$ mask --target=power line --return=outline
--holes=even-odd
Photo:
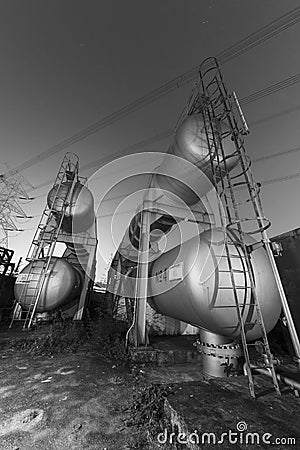
[[[72,136],[49,148],[40,154],[28,160],[16,167],[17,170],[22,171],[59,152],[69,147],[117,121],[157,100],[163,96],[191,82],[197,78],[198,74],[198,65],[173,79],[123,107],[76,133]],[[216,56],[220,63],[224,64],[236,57],[241,55],[296,24],[300,21],[300,7],[297,7],[269,23],[218,54]]]
[[[145,147],[170,137],[174,134],[174,129],[169,129],[161,132],[151,137],[130,145],[115,153],[104,158],[99,159],[91,162],[82,167],[81,170],[88,170],[98,165],[103,165],[108,162],[112,161],[114,158],[119,156],[121,157],[129,153],[134,153]]]
[[[298,171],[298,173],[286,176],[280,177],[278,177],[260,182],[260,185],[264,186],[267,185],[276,183],[289,181],[293,180],[298,179],[300,178],[300,174]],[[117,215],[122,214],[126,214],[132,211],[137,211],[135,210],[137,209],[133,208],[125,211],[115,212],[108,214],[103,214],[105,215],[98,214],[97,217],[101,218],[110,217],[116,214]],[[116,196],[118,197],[114,197],[104,200],[107,201],[112,201],[124,198],[124,196]]]
[[[255,121],[252,122],[248,125],[253,126],[255,126],[271,120],[276,119],[283,116],[284,115],[290,114],[296,112],[294,111],[299,111],[300,107],[300,104],[286,110],[273,114]]]
[[[264,186],[267,185],[282,182],[294,180],[300,178],[300,173],[296,173],[296,174],[289,175],[287,176],[274,178],[269,180],[266,180],[259,183]],[[133,208],[133,209],[118,212],[117,215],[123,214],[127,214],[130,212],[135,211],[137,210]],[[114,211],[114,213],[102,215],[97,215],[97,217],[102,218],[110,217],[114,215],[115,213]],[[106,201],[110,201],[118,199],[123,198],[123,196],[117,196],[119,197],[114,197],[106,200]],[[22,230],[23,231],[30,231],[36,229],[34,228],[31,228]],[[39,216],[35,216],[33,217],[37,217]],[[276,156],[278,155],[277,153]]]
[[[252,162],[258,162],[267,160],[282,156],[289,154],[296,153],[300,151],[300,147],[296,147],[291,149],[279,152],[253,159]]]
[[[281,81],[258,91],[247,96],[243,98],[240,102],[242,105],[246,105],[250,103],[261,99],[267,96],[298,83],[300,80],[300,73],[298,73]]]
[[[116,158],[124,156],[127,154],[131,154],[141,150],[141,149],[145,147],[163,140],[172,136],[174,132],[174,129],[168,129],[151,137],[130,145],[116,152],[115,152],[108,156],[91,162],[81,167],[81,171],[88,170],[98,166],[102,166],[110,162]],[[34,190],[47,186],[51,184],[52,180],[48,180],[34,187]]]
[[[143,148],[156,143],[172,136],[174,132],[174,129],[168,129],[151,137],[130,145],[108,156],[91,162],[81,167],[81,171],[89,170],[95,167],[100,167],[118,157],[121,157],[134,152],[139,151]],[[241,99],[240,103],[242,106],[258,100],[300,82],[300,74],[296,74],[283,80],[251,94]],[[268,159],[274,156],[279,156],[282,154],[286,154],[299,151],[300,149],[292,149],[276,154],[270,155],[253,160],[253,163],[264,159]],[[35,186],[34,190],[50,185],[53,180],[48,180]],[[252,125],[256,125],[267,119],[260,120],[253,122]],[[286,112],[291,112],[300,108],[297,106],[290,109]],[[271,116],[271,118],[280,116],[283,114],[281,113]]]
[[[237,44],[222,52],[218,55],[218,59],[222,62],[226,62],[232,58],[240,55],[273,37],[285,30],[298,23],[300,19],[300,7],[297,7],[292,10],[269,23],[268,25],[264,26],[255,32],[243,39]]]
[[[260,185],[264,186],[267,185],[294,180],[298,179],[300,178],[300,174],[299,172],[294,174],[281,177],[278,177],[260,182]],[[97,217],[102,218],[110,217],[114,215],[115,213],[114,211],[114,213],[102,215],[97,215]],[[133,209],[131,210],[121,211],[117,213],[117,215],[122,214],[126,214],[132,211],[136,211]],[[117,196],[119,197],[115,197],[105,200],[107,201],[111,201],[123,198],[122,196]],[[35,228],[30,228],[28,229],[24,229],[19,232],[24,232],[35,230]],[[259,158],[255,160],[253,161],[257,161],[261,159]],[[287,153],[285,152],[281,152],[280,154]],[[275,156],[279,156],[278,152]],[[300,149],[291,149],[294,150],[300,150]],[[40,217],[37,215],[33,217]],[[269,158],[273,156],[271,155],[270,154]],[[44,193],[42,196],[45,195]]]
[[[262,185],[266,185],[273,184],[275,183],[288,181],[300,178],[300,174],[298,171],[298,173],[290,175],[285,176],[263,181],[264,182],[261,182]]]

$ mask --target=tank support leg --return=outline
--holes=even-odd
[[[135,301],[134,320],[132,325],[128,332],[128,339],[135,347],[142,346],[146,346],[148,343],[148,338],[146,328],[146,313],[148,285],[148,271],[149,253],[150,231],[150,220],[151,212],[144,209],[141,215],[141,229],[140,246],[138,260],[138,266],[136,283],[135,294]]]
[[[95,261],[96,246],[90,246],[89,255],[87,266],[85,270],[83,286],[81,293],[77,311],[73,318],[74,321],[81,320],[82,320],[87,294],[90,279],[92,278],[91,273],[93,269],[94,259]]]

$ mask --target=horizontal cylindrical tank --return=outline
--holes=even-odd
[[[77,270],[63,258],[52,257],[45,279],[36,311],[39,313],[48,312],[69,303],[79,295],[81,286],[81,276]],[[30,263],[19,273],[15,285],[15,295],[16,299],[20,304],[23,309],[27,310],[34,301],[42,282],[41,274],[44,268],[45,261],[41,259]]]
[[[149,285],[150,305],[159,313],[178,319],[220,335],[232,338],[237,337],[240,333],[228,263],[224,250],[224,233],[220,230],[209,230],[199,235],[165,253],[154,262],[150,274]],[[281,309],[281,304],[273,273],[266,253],[263,247],[258,247],[251,254],[252,273],[255,281],[256,291],[267,332],[274,327],[279,317]],[[247,339],[251,340],[261,337],[261,330],[257,323],[258,318],[251,291],[249,273],[246,266],[245,257],[240,247],[234,244],[238,240],[232,231],[230,237],[230,251],[240,308],[247,332]],[[245,235],[245,241],[248,246],[257,243],[253,238]]]
[[[89,189],[80,183],[76,181],[69,206],[66,208],[62,225],[63,230],[69,233],[77,233],[85,231],[93,225],[94,219],[94,201],[93,196]],[[57,221],[60,221],[64,205],[64,202],[71,187],[72,183],[71,181],[66,181],[60,185],[55,185],[49,192],[47,198],[47,203],[49,207],[52,207],[54,215]]]
[[[213,186],[213,176],[209,149],[202,114],[194,114],[186,117],[178,127],[172,143],[161,164],[153,175],[149,188],[157,189],[160,203],[167,203],[171,201],[173,205],[182,202],[189,207],[195,205]],[[216,172],[218,182],[225,173],[225,169],[231,171],[238,163],[235,147],[225,123],[219,122],[215,126],[215,132],[218,128],[218,133],[214,133],[215,138],[218,134],[220,138],[213,141],[213,134],[211,129],[206,130],[214,153],[213,162]],[[165,234],[171,229],[176,221],[171,216],[163,215],[156,223],[151,225],[152,241],[155,240],[154,228],[162,229]],[[139,214],[132,219],[129,227],[131,244],[136,248],[139,246],[140,226]],[[223,154],[221,150],[221,141]]]
[[[209,139],[213,153],[213,161],[219,182],[220,175],[224,176],[225,165],[228,171],[232,170],[238,162],[238,156],[236,155],[235,146],[224,123],[220,122],[216,123],[215,130],[219,133],[213,133],[211,129],[207,129],[208,137],[206,134],[202,116],[201,114],[194,114],[186,117],[178,127],[176,131],[174,140],[158,170],[158,173],[153,176],[152,187],[163,189],[176,195],[188,205],[193,205],[211,189],[213,180],[210,153],[207,141]],[[221,141],[225,157],[223,155],[221,149]],[[199,170],[205,175],[201,178]],[[191,164],[185,164],[185,161]],[[215,138],[218,134],[219,138]]]

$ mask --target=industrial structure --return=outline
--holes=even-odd
[[[9,169],[7,173],[0,175],[0,245],[6,248],[9,248],[8,235],[9,231],[22,231],[18,227],[15,221],[15,217],[22,218],[29,218],[21,206],[19,200],[30,200],[25,188],[26,185],[32,187],[24,177],[15,169]]]
[[[94,279],[95,273],[97,238],[93,195],[84,184],[86,180],[79,176],[79,161],[77,155],[68,152],[63,160],[52,188],[48,193],[47,201],[28,252],[26,260],[28,264],[18,275],[15,286],[15,296],[17,301],[10,327],[16,321],[22,321],[24,329],[29,329],[37,317],[48,320],[52,313],[58,311],[66,317],[71,317],[75,320],[81,320]],[[64,250],[62,256],[57,255],[57,244],[64,244]]]
[[[8,319],[14,305],[14,287],[16,276],[15,274],[19,266],[16,267],[12,260],[15,251],[4,247],[0,247],[0,321]]]
[[[276,236],[271,239],[274,244],[279,246],[276,261],[285,291],[287,295],[289,306],[291,312],[298,336],[300,335],[300,306],[299,302],[300,290],[300,228],[298,228]]]
[[[258,368],[252,352],[258,350],[263,358],[262,367],[271,374],[276,392],[280,394],[273,360],[268,341],[267,334],[275,325],[283,308],[294,347],[295,357],[300,360],[299,340],[280,279],[266,231],[271,222],[264,217],[259,195],[260,187],[254,180],[250,168],[250,161],[244,149],[244,137],[248,132],[248,127],[235,94],[229,94],[223,80],[219,66],[215,58],[208,58],[200,65],[199,80],[190,98],[184,114],[177,125],[173,141],[163,161],[150,177],[149,186],[142,205],[137,210],[112,261],[108,278],[108,298],[113,313],[117,311],[120,300],[124,298],[132,322],[127,334],[128,343],[136,347],[148,345],[146,317],[147,302],[159,313],[191,324],[200,329],[200,340],[197,345],[203,356],[204,371],[213,376],[220,376],[220,365],[233,363],[240,355],[239,342],[245,359],[245,370],[249,380],[250,394],[255,397],[253,370]],[[190,222],[199,224],[199,234],[186,241],[162,250],[159,244],[162,237],[168,241],[168,232],[184,223]],[[212,189],[216,193],[217,207],[213,210],[207,203],[207,197]]]

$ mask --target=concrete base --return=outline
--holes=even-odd
[[[177,364],[192,363],[200,363],[202,356],[193,345],[195,338],[191,338],[190,336],[152,336],[150,339],[150,346],[145,347],[131,348],[129,350],[131,362],[134,364],[147,364],[161,366],[165,366]]]

